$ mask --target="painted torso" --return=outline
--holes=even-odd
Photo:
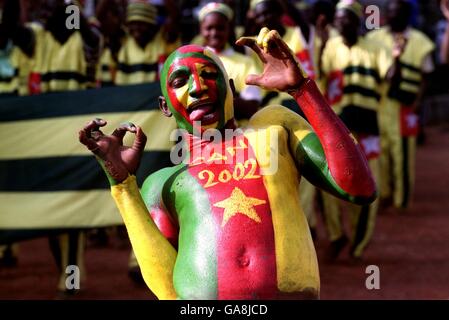
[[[287,131],[280,125],[267,125],[242,131],[234,138],[219,144],[203,144],[192,153],[189,164],[175,167],[171,176],[164,183],[162,194],[163,202],[172,204],[167,210],[179,226],[178,252],[174,273],[174,286],[180,299],[273,299],[283,292],[300,292],[307,288],[318,293],[319,279],[314,249],[298,199],[299,175],[289,148]],[[271,143],[266,137],[272,137]]]

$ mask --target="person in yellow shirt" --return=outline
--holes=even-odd
[[[17,2],[13,1],[6,1],[0,8],[0,96],[28,95],[28,76],[31,65],[31,59],[34,49],[34,41],[32,31],[19,23],[20,19],[20,9]]]
[[[229,44],[230,34],[232,27],[233,10],[224,3],[210,2],[201,9],[199,13],[200,27],[200,32],[202,39],[202,44],[214,52],[219,57],[225,68],[229,76],[233,81],[235,92],[234,98],[236,118],[242,126],[258,109],[262,98],[262,93],[260,88],[256,86],[246,85],[245,80],[246,76],[250,74],[256,74],[260,72],[255,61],[250,57],[235,51],[233,47]]]
[[[310,78],[315,79],[315,71],[313,67],[313,55],[312,50],[308,43],[310,28],[307,22],[303,19],[298,10],[287,1],[281,0],[250,0],[250,11],[254,24],[253,26],[255,30],[259,30],[264,27],[278,31],[284,41],[289,47],[299,61],[303,69]],[[298,110],[296,102],[284,93],[272,92],[266,92],[263,100],[262,105],[273,104],[281,104],[294,110]],[[288,13],[289,15],[293,15],[297,27],[284,26],[282,22],[282,17],[284,13]],[[251,35],[249,31],[245,31],[245,35]]]
[[[96,17],[99,23],[99,28],[103,37],[102,45],[96,76],[97,85],[102,87],[114,85],[117,70],[118,54],[126,35],[126,31],[124,29],[125,12],[126,6],[121,4],[124,1],[118,0],[103,0],[98,3],[96,10]]]
[[[381,136],[381,179],[380,196],[388,203],[390,198],[395,208],[407,208],[412,197],[415,173],[416,136],[419,128],[419,110],[422,96],[426,86],[425,74],[434,71],[434,66],[431,54],[435,47],[432,41],[421,32],[409,26],[412,9],[411,2],[404,0],[394,0],[389,2],[387,16],[388,25],[380,29],[367,34],[368,39],[382,43],[387,47],[389,55],[394,59],[394,68],[392,68],[392,80],[389,84],[387,97],[379,109],[379,124]]]
[[[159,78],[159,69],[166,57],[180,45],[180,38],[172,39],[167,39],[165,29],[157,24],[157,10],[155,6],[145,1],[133,1],[127,5],[126,21],[129,34],[126,38],[118,54],[118,61],[117,72],[115,80],[115,85],[123,85],[138,84],[157,81]]]
[[[335,25],[340,35],[329,40],[325,47],[322,58],[322,74],[325,85],[327,98],[332,107],[350,130],[364,152],[374,177],[377,182],[379,171],[379,156],[380,152],[379,133],[377,118],[377,110],[382,98],[384,81],[391,64],[387,51],[378,43],[368,40],[359,34],[362,12],[362,7],[357,1],[340,1],[337,6],[335,18]],[[364,206],[351,205],[347,208],[351,214],[351,226],[352,232],[350,254],[352,258],[359,259],[368,243],[372,235],[378,208],[378,199],[371,204]],[[341,204],[338,199],[323,193],[323,201],[326,224],[331,244],[328,250],[328,259],[333,260],[337,258],[340,252],[346,245],[348,241],[342,226],[341,215]]]
[[[49,92],[81,90],[85,89],[93,85],[94,79],[90,77],[88,70],[92,62],[88,61],[88,57],[91,53],[99,51],[99,45],[100,37],[91,27],[85,17],[81,13],[79,29],[73,29],[67,28],[66,21],[68,16],[66,13],[67,4],[61,0],[47,0],[45,3],[45,11],[48,16],[45,20],[44,27],[36,23],[31,24],[34,33],[35,41],[35,50],[30,78],[30,94],[37,94]]]

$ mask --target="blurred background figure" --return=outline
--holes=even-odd
[[[434,46],[433,42],[421,32],[410,26],[413,8],[412,3],[406,0],[393,0],[387,4],[387,25],[380,29],[368,33],[368,38],[381,43],[387,47],[388,53],[394,61],[391,78],[386,99],[379,109],[379,125],[381,137],[381,178],[380,197],[387,206],[390,202],[395,208],[408,208],[412,197],[415,175],[416,137],[418,133],[420,120],[419,119],[422,98],[427,86],[426,75],[434,71],[434,63],[432,57]]]
[[[13,68],[15,77],[23,79],[15,82],[16,90],[20,93],[38,94],[49,92],[86,89],[94,81],[93,74],[89,75],[89,67],[88,56],[99,50],[99,37],[90,27],[84,16],[80,14],[80,30],[66,28],[67,15],[65,11],[67,4],[62,0],[47,0],[42,3],[40,22],[31,23],[29,27],[24,25],[21,17],[26,17],[27,11],[21,7],[19,1],[7,0],[4,6],[1,31],[0,37],[5,39],[8,55],[12,60],[2,59],[2,70],[7,70]],[[84,280],[85,272],[83,257],[84,247],[84,234],[79,230],[71,230],[70,232],[55,236],[49,237],[50,248],[60,271],[59,283],[57,287],[62,296],[76,292],[66,288],[65,280],[67,276],[65,272],[68,265],[76,265],[80,268],[81,280]],[[97,62],[91,60],[91,66]],[[26,54],[26,60],[22,54]]]
[[[382,90],[391,61],[386,51],[381,44],[367,39],[360,34],[363,13],[362,6],[357,1],[343,0],[338,3],[335,18],[335,26],[340,35],[327,41],[322,56],[322,78],[328,101],[357,140],[365,153],[375,180],[379,181],[379,156],[380,152],[379,131],[377,117],[378,107],[384,94]],[[378,206],[378,199],[369,206],[360,206],[345,204],[351,218],[351,237],[350,258],[355,259],[360,259],[371,238],[374,229]],[[323,193],[323,207],[326,225],[331,243],[328,249],[327,260],[335,260],[349,241],[342,226],[341,213],[343,203],[333,196]]]
[[[23,26],[21,22],[21,14],[19,1],[12,1],[8,0],[0,4],[0,96],[5,96],[28,95],[28,77],[31,66],[31,62],[34,52],[34,41],[33,32],[29,29]]]
[[[247,75],[252,74],[259,74],[259,70],[254,60],[250,57],[235,51],[233,47],[234,44],[230,37],[233,26],[232,22],[233,18],[233,11],[229,6],[223,3],[211,2],[204,6],[199,13],[201,44],[207,47],[216,53],[223,63],[230,79],[232,79],[236,90],[234,97],[235,113],[236,118],[242,126],[258,109],[262,98],[262,94],[259,87],[246,85],[245,80]]]
[[[167,13],[169,17],[165,20],[163,25],[158,24],[158,11],[156,7],[147,1],[133,1],[128,4],[126,14],[126,24],[128,29],[128,33],[118,53],[117,61],[118,65],[115,80],[115,85],[122,85],[139,84],[158,80],[160,67],[163,63],[168,55],[180,45],[179,32],[176,25],[178,15],[176,6],[171,0],[166,0],[166,3],[171,3],[171,6],[167,6]]]
[[[251,36],[255,36],[261,28],[266,27],[271,30],[277,30],[281,36],[296,56],[301,64],[303,69],[313,80],[315,77],[315,72],[312,59],[313,55],[311,47],[309,44],[310,28],[308,23],[300,11],[288,1],[282,0],[250,0],[250,9],[247,16],[246,30],[243,35]],[[263,100],[262,105],[275,104],[281,104],[296,111],[300,110],[294,101],[287,93],[267,92]],[[295,26],[288,26],[283,24],[283,18],[285,14],[289,15]]]
[[[440,61],[444,64],[449,64],[449,0],[441,0],[441,10],[446,20],[446,25],[445,30],[441,44],[440,55]]]
[[[96,18],[98,22],[98,26],[102,36],[101,52],[96,75],[97,85],[103,87],[114,85],[117,71],[118,59],[118,53],[126,37],[126,31],[124,26],[126,6],[127,5],[126,0],[101,0],[96,7]]]

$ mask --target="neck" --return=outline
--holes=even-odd
[[[355,45],[357,43],[358,39],[358,34],[354,33],[355,34],[349,34],[343,37],[343,40],[346,46],[351,47]]]
[[[234,118],[233,118],[227,122],[224,127],[218,129],[214,129],[219,132],[220,141],[214,140],[215,136],[213,135],[207,135],[209,139],[205,139],[208,138],[204,136],[204,131],[200,132],[196,131],[195,134],[183,132],[183,140],[187,142],[189,151],[191,151],[195,148],[199,147],[203,147],[211,143],[218,143],[224,141],[229,136],[226,134],[226,130],[231,130],[233,131],[237,129],[237,124]]]

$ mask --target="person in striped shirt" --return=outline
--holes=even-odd
[[[322,55],[322,79],[326,92],[326,96],[334,111],[351,131],[354,137],[362,148],[377,182],[378,181],[380,148],[379,131],[377,116],[378,109],[384,95],[387,73],[391,65],[391,60],[386,49],[379,43],[369,40],[359,34],[361,20],[363,12],[361,4],[356,1],[343,0],[338,3],[335,18],[335,26],[340,35],[328,40]],[[362,206],[356,206],[350,205],[348,209],[351,214],[351,240],[350,257],[359,260],[373,233],[378,207],[377,199],[373,204]],[[341,219],[341,204],[338,199],[327,194],[323,194],[323,206],[328,233],[331,243],[328,249],[327,258],[332,261],[337,258],[340,252],[348,244],[348,239],[344,232]]]
[[[389,2],[387,15],[388,25],[367,34],[369,40],[384,43],[394,63],[392,70],[392,80],[389,84],[386,99],[379,109],[379,123],[381,139],[381,192],[380,196],[385,204],[391,204],[398,209],[407,209],[412,199],[415,176],[416,141],[420,125],[419,117],[422,98],[427,84],[426,75],[434,70],[432,55],[435,45],[424,33],[411,27],[409,23],[412,12],[412,4],[406,0],[394,0]]]
[[[311,125],[295,113],[281,106],[264,107],[251,118],[247,128],[238,129],[234,118],[232,93],[225,70],[217,56],[210,50],[194,45],[183,46],[169,56],[162,71],[160,107],[164,114],[175,118],[182,133],[187,153],[180,164],[158,171],[147,178],[140,193],[134,176],[147,139],[140,128],[128,123],[116,129],[112,135],[104,135],[100,129],[106,125],[106,121],[99,119],[89,122],[79,133],[79,140],[97,156],[109,179],[113,197],[122,215],[146,283],[159,299],[251,299],[318,298],[320,285],[317,259],[307,222],[302,212],[297,194],[300,176],[306,177],[316,185],[346,200],[361,204],[369,204],[376,196],[376,188],[367,163],[360,149],[354,142],[348,130],[326,103],[313,80],[308,78],[287,46],[276,31],[263,28],[256,39],[249,37],[239,39],[237,44],[250,46],[265,64],[263,74],[248,76],[246,83],[276,90],[287,92],[299,102]],[[132,148],[123,146],[122,139],[127,132],[136,133]]]
[[[116,85],[125,85],[138,84],[157,81],[159,78],[159,69],[167,57],[173,50],[181,44],[176,34],[166,32],[166,27],[158,24],[157,17],[158,14],[155,6],[146,1],[131,1],[127,7],[126,21],[128,30],[128,34],[121,47],[118,53],[117,62],[117,70],[114,81]]]

